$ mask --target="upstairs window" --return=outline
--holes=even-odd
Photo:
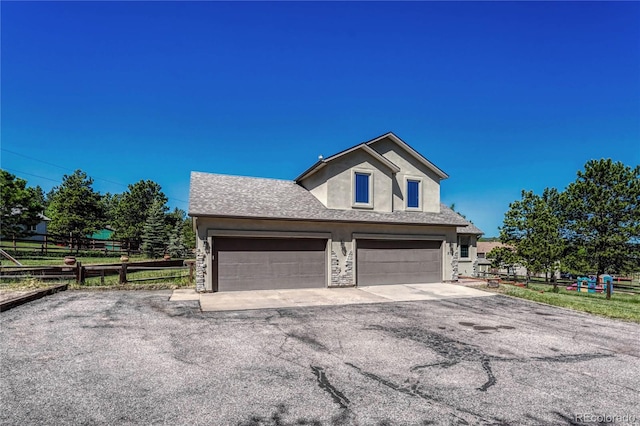
[[[355,173],[355,202],[369,204],[369,181],[370,175],[362,173]]]
[[[405,206],[406,210],[415,210],[422,211],[422,178],[417,176],[405,176],[404,181],[404,194]]]
[[[407,208],[413,208],[418,209],[420,206],[420,181],[416,180],[408,179],[407,182]]]
[[[371,207],[372,195],[372,191],[371,172],[361,171],[354,171],[354,199],[354,206],[367,207]]]
[[[459,238],[460,254],[460,258],[469,258],[469,254],[470,238],[467,236],[460,236]]]

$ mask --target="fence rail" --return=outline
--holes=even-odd
[[[25,238],[12,238],[0,237],[0,248],[14,255],[28,253],[42,256],[69,253],[75,251],[88,251],[106,254],[139,253],[139,248],[132,249],[127,241],[123,240],[82,238],[79,244],[74,244],[68,236],[64,236],[51,234],[34,234]]]
[[[55,266],[0,266],[0,281],[19,279],[30,277],[42,280],[57,279],[73,279],[79,284],[85,284],[87,278],[99,277],[102,285],[106,276],[118,275],[118,284],[124,284],[130,282],[182,278],[188,277],[188,282],[192,285],[195,274],[195,260],[161,260],[159,261],[151,261],[110,264],[93,264],[84,266],[79,261],[75,265]],[[150,277],[143,277],[127,275],[143,271],[185,271],[179,275]]]
[[[633,277],[613,277],[613,288],[616,290],[627,293],[640,294],[640,284],[634,284],[635,278]],[[478,272],[477,274],[479,278],[487,279],[498,278],[504,281],[509,281],[526,282],[526,276],[522,276],[504,273]],[[547,283],[543,277],[538,277],[532,276],[529,280],[530,283],[539,284],[552,285],[554,284],[550,279]],[[561,278],[556,280],[556,283],[560,286],[569,286],[577,281],[576,279],[571,279]]]

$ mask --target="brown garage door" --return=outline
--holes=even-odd
[[[362,286],[397,284],[410,284],[438,282],[442,281],[441,241],[404,241],[382,240],[357,240],[357,285]]]
[[[326,286],[326,258],[325,254],[326,240],[322,239],[305,239],[291,238],[287,239],[265,238],[214,238],[214,277],[217,277],[217,291],[258,290],[268,289],[319,288]]]

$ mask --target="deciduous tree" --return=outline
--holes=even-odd
[[[1,228],[0,231],[5,237],[18,238],[34,234],[29,229],[30,227],[38,224],[41,220],[40,216],[44,207],[38,196],[36,189],[27,187],[27,181],[16,176],[4,170],[0,170],[0,190],[1,194],[0,211]]]
[[[486,257],[491,260],[491,266],[494,268],[501,269],[503,268],[507,270],[507,274],[508,278],[512,271],[515,279],[515,267],[518,263],[518,259],[514,249],[508,246],[501,246],[499,247],[495,247],[488,253]]]
[[[522,191],[522,199],[510,204],[510,208],[505,215],[503,226],[500,230],[501,242],[514,246],[516,255],[522,265],[526,267],[528,276],[532,272],[544,272],[547,282],[550,275],[554,274],[563,253],[564,243],[562,236],[562,221],[558,211],[560,204],[560,196],[555,189],[545,189],[541,197],[530,191]]]

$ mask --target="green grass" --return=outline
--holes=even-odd
[[[528,288],[523,288],[508,284],[503,284],[497,289],[489,289],[502,294],[580,311],[606,317],[631,321],[640,323],[640,295],[625,294],[615,290],[610,300],[607,300],[605,295],[601,293],[585,293],[567,290],[561,287],[557,293],[552,292],[552,285],[530,284]]]

